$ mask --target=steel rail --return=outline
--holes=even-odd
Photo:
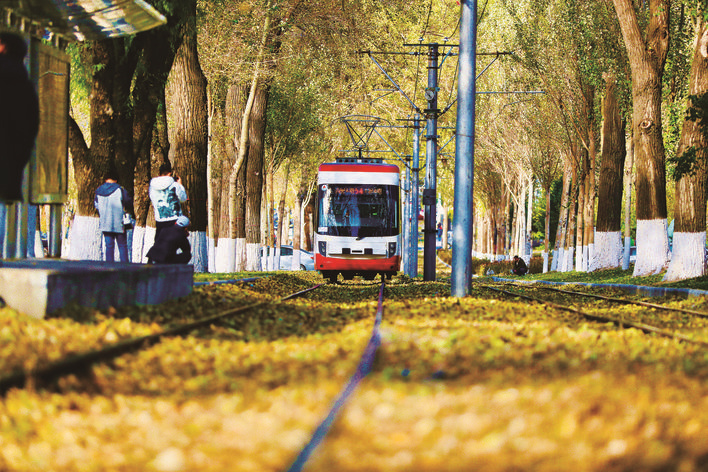
[[[313,452],[322,441],[330,429],[334,421],[350,396],[364,377],[370,373],[377,350],[381,343],[381,336],[379,330],[383,316],[383,308],[385,281],[385,277],[382,277],[378,300],[378,305],[371,337],[361,357],[355,372],[350,378],[346,385],[334,403],[327,415],[321,422],[314,432],[310,440],[301,450],[291,465],[286,472],[300,472]]]
[[[613,297],[608,297],[600,295],[582,292],[566,290],[540,285],[536,287],[546,290],[554,291],[562,293],[577,295],[610,301],[621,303],[638,305],[662,310],[679,312],[705,318],[708,318],[708,313],[701,312],[679,308],[675,308],[657,304],[635,300],[629,300]]]
[[[66,375],[83,373],[94,364],[106,362],[125,354],[147,348],[160,342],[163,337],[184,336],[197,329],[208,326],[216,322],[237,314],[245,312],[270,302],[264,301],[236,308],[229,309],[213,315],[191,322],[179,325],[154,334],[124,340],[98,349],[71,355],[37,369],[26,371],[16,371],[9,375],[0,378],[0,396],[4,396],[11,388],[23,388],[30,378],[43,383],[53,382]],[[307,289],[282,297],[280,302],[296,298],[321,287],[326,284],[319,284]]]
[[[610,322],[621,328],[629,327],[637,329],[646,333],[650,333],[677,340],[708,347],[708,342],[693,339],[686,336],[643,323],[629,321],[610,316],[598,315],[585,312],[574,308],[516,292],[512,292],[487,285],[478,285],[483,288],[532,301],[538,302],[560,310],[571,312],[593,321],[606,322]]]

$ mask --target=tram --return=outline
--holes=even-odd
[[[400,171],[396,165],[384,164],[381,159],[360,158],[340,158],[334,163],[321,164],[319,168],[315,234],[314,238],[315,256],[315,269],[333,283],[337,282],[340,273],[346,281],[358,275],[372,281],[377,274],[389,278],[399,271],[401,259],[400,202]]]

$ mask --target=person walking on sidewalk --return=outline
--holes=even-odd
[[[118,246],[120,262],[129,262],[127,243],[127,231],[124,225],[124,213],[133,214],[133,204],[132,199],[124,188],[118,184],[118,176],[114,170],[109,170],[106,174],[102,185],[98,187],[95,193],[94,204],[99,213],[99,228],[103,236],[105,252],[105,261],[114,263],[114,254],[116,242]]]

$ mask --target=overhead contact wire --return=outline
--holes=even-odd
[[[289,472],[297,472],[301,471],[312,453],[322,441],[330,429],[333,423],[351,395],[364,377],[370,373],[377,350],[381,343],[380,334],[380,327],[383,315],[383,298],[385,283],[383,279],[382,281],[378,301],[378,305],[374,324],[371,337],[365,348],[355,372],[351,377],[335,402],[327,415],[319,425],[313,434],[310,440],[302,449],[292,464],[287,470]]]

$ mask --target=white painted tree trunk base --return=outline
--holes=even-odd
[[[189,239],[191,247],[192,257],[190,262],[193,266],[194,273],[202,273],[208,271],[208,256],[207,235],[205,231],[193,231],[189,233]]]
[[[590,262],[589,271],[593,271],[620,267],[622,262],[623,254],[623,250],[621,232],[618,231],[614,232],[596,232],[595,237],[593,256]]]
[[[208,254],[208,269],[207,269],[209,273],[214,273],[216,272],[214,264],[215,258],[216,257],[215,252],[216,245],[215,244],[215,240],[212,238],[207,238]]]
[[[571,247],[564,251],[564,257],[562,263],[562,267],[561,272],[566,272],[573,271],[574,252],[574,248]]]
[[[216,273],[231,273],[235,272],[235,256],[236,240],[231,238],[219,238],[218,244],[215,248],[215,252],[214,269]]]
[[[102,248],[102,234],[99,228],[99,221],[98,217],[76,215],[71,226],[69,249],[66,258],[72,260],[94,260],[98,261],[103,259]]]
[[[662,280],[665,281],[673,281],[702,276],[705,275],[706,269],[705,265],[706,247],[706,232],[696,233],[674,232],[673,239],[673,251],[670,264],[666,273]]]
[[[543,260],[543,273],[547,273],[549,268],[549,253],[546,251],[545,250],[542,254]]]
[[[154,231],[153,234],[152,239],[146,239],[146,228],[141,226],[136,226],[133,230],[133,242],[131,254],[131,261],[137,263],[147,263],[147,258],[145,255],[152,245],[154,237]]]
[[[256,243],[246,243],[246,271],[261,271],[261,265],[260,244]]]
[[[247,247],[245,238],[237,238],[235,245],[235,263],[234,268],[236,272],[241,272],[246,270],[247,256]]]
[[[637,244],[636,262],[634,267],[633,276],[645,276],[657,274],[667,267],[669,259],[669,254],[667,228],[667,219],[658,219],[656,220],[637,220],[636,238]]]
[[[550,271],[557,271],[558,269],[558,262],[560,259],[560,250],[558,249],[554,249],[552,253],[552,259]]]

